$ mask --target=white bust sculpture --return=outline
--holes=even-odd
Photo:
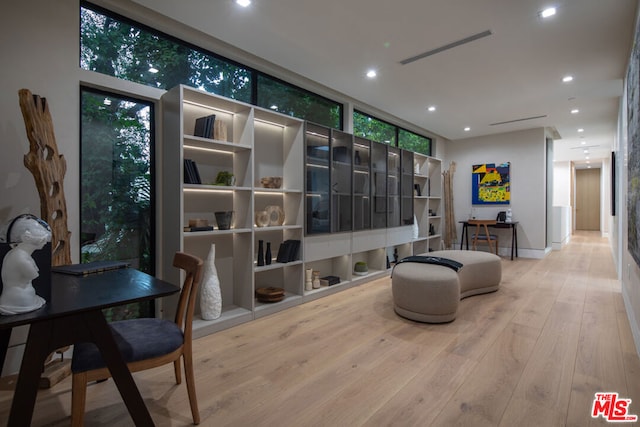
[[[39,270],[34,260],[31,256],[34,251],[41,249],[51,240],[51,231],[47,223],[32,215],[21,215],[12,221],[7,230],[7,242],[11,244],[12,249],[7,253],[3,260],[1,274],[3,288],[0,297],[0,314],[9,315],[30,312],[43,306],[46,301],[36,294],[31,281],[39,276]]]

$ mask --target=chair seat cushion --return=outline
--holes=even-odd
[[[111,322],[110,326],[116,342],[126,363],[152,358],[170,353],[178,348],[183,344],[184,338],[182,330],[172,321],[153,318],[140,318]],[[106,365],[96,345],[89,342],[75,344],[71,366],[72,372],[77,373],[105,367]]]
[[[477,235],[477,237],[474,233],[471,238],[473,239],[482,240],[487,240],[487,236],[484,234]],[[490,237],[491,240],[493,240],[497,239],[497,235],[491,234]]]

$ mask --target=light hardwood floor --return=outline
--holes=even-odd
[[[608,425],[602,418],[592,419],[590,413],[595,392],[618,392],[620,397],[632,399],[630,413],[640,415],[640,365],[627,319],[608,243],[596,233],[581,232],[573,236],[571,244],[541,260],[503,258],[503,279],[499,292],[462,299],[456,321],[438,325],[421,324],[402,319],[393,312],[389,278],[385,278],[201,339],[194,342],[196,381],[203,426],[573,426]],[[175,386],[171,366],[134,375],[157,426],[183,426],[192,423],[185,385]],[[86,425],[111,426],[132,425],[112,380],[88,386]],[[33,425],[60,426],[69,424],[70,402],[70,382],[68,378],[51,389],[39,393]],[[0,390],[0,420],[6,419],[13,393]]]

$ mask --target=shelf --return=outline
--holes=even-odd
[[[219,152],[229,153],[233,153],[251,150],[251,146],[243,144],[238,144],[207,138],[190,135],[184,135],[184,149],[190,149]]]
[[[257,266],[257,265],[254,261],[254,272],[258,273],[261,272],[283,268],[290,267],[303,264],[302,263],[302,261],[298,260],[297,261],[293,261],[286,263],[272,262],[272,264],[261,266]]]

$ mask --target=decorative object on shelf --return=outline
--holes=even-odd
[[[354,163],[355,165],[359,165],[361,164],[361,160],[359,151],[357,149],[355,152],[354,159]]]
[[[318,271],[313,271],[313,276],[312,285],[313,289],[317,289],[320,288],[321,285],[320,280],[320,272]]]
[[[419,227],[415,213],[413,219],[412,232],[413,232],[412,236],[414,240],[419,238]]]
[[[279,248],[277,256],[276,261],[280,263],[286,263],[296,261],[298,257],[298,252],[300,245],[300,240],[293,239],[290,239],[283,241]]]
[[[271,242],[266,242],[265,259],[265,265],[269,265],[273,262],[272,261]]]
[[[255,290],[255,294],[258,301],[263,302],[270,303],[282,301],[285,297],[285,292],[283,288],[270,286],[268,287],[260,287]]]
[[[279,226],[283,225],[285,218],[283,209],[280,206],[273,205],[265,207],[265,210],[269,217],[269,226]]]
[[[217,224],[219,230],[229,230],[233,221],[234,211],[215,211],[215,216]]]
[[[305,290],[310,292],[313,288],[313,282],[312,284],[313,276],[312,278],[313,271],[311,268],[307,268],[306,270],[305,268]]]
[[[224,121],[220,120],[216,120],[214,123],[213,136],[214,139],[226,142],[228,141],[227,130],[227,125]]]
[[[368,274],[368,266],[366,262],[362,261],[359,261],[355,263],[353,272],[355,275],[364,276]]]
[[[269,225],[269,215],[267,211],[263,210],[261,211],[256,211],[255,214],[255,223],[257,227],[265,227]]]
[[[209,226],[208,220],[203,218],[195,218],[193,219],[189,219],[188,222],[188,226],[191,227],[204,227]]]
[[[220,171],[216,176],[216,178],[214,184],[215,185],[231,186],[235,185],[235,179],[234,174],[228,171]]]
[[[398,261],[399,256],[398,252],[398,249],[396,248],[394,248],[393,257],[394,261],[392,262],[397,263]]]
[[[282,182],[282,177],[280,176],[270,176],[268,177],[263,177],[260,181],[263,188],[277,189],[281,188]]]
[[[433,224],[429,224],[429,235],[431,236],[435,235],[435,229]]]
[[[186,232],[190,232],[209,231],[213,231],[215,227],[207,225],[209,226],[195,227],[190,227],[188,226],[183,228],[183,231]]]
[[[512,212],[510,208],[508,209],[507,210],[505,216],[505,222],[509,222],[508,223],[512,222],[513,217],[512,216]]]
[[[337,276],[336,276],[331,275],[320,278],[320,284],[323,286],[332,286],[340,283],[341,279]]]
[[[263,240],[259,240],[258,243],[257,266],[263,266],[265,265],[264,248],[263,244]]]
[[[210,250],[204,263],[203,274],[200,292],[200,306],[201,316],[203,320],[214,320],[220,318],[222,311],[222,301],[220,284],[215,263],[215,244],[211,244]]]
[[[414,174],[416,175],[420,175],[420,163],[416,160],[414,158]]]
[[[46,303],[46,299],[37,294],[32,282],[40,276],[39,268],[32,256],[34,251],[43,249],[47,243],[51,241],[52,234],[51,229],[46,222],[30,214],[23,214],[13,219],[7,227],[6,241],[11,247],[2,260],[2,292],[0,296],[0,314],[10,315],[30,312],[40,308]],[[43,270],[43,274],[48,274],[49,272]]]
[[[422,196],[421,192],[420,185],[416,183],[415,185],[414,183],[414,192],[415,196],[421,197]]]
[[[390,256],[386,255],[386,268],[389,269],[391,268],[389,257]]]

